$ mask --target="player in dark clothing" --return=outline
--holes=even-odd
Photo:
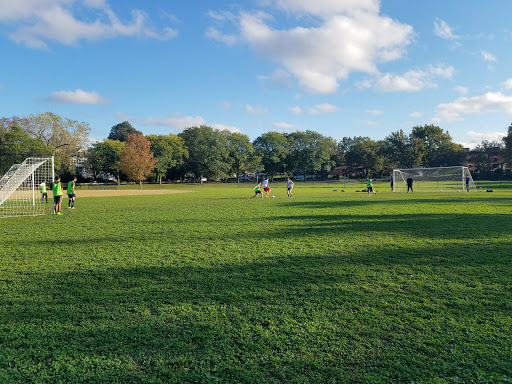
[[[409,174],[409,177],[407,179],[407,194],[409,191],[409,189],[412,193],[413,191],[413,180],[411,176]]]

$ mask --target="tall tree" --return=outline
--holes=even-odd
[[[107,140],[107,139],[102,142],[95,143],[87,150],[87,168],[96,175],[102,172],[109,173],[116,177],[118,185],[120,184],[120,166],[121,156],[125,143],[118,140]]]
[[[423,158],[423,165],[427,167],[449,166],[462,164],[463,154],[463,150],[462,145],[454,143],[449,133],[444,131],[440,127],[432,125],[425,125],[423,126],[417,126],[413,127],[411,135],[411,141],[417,139],[422,140],[425,152]]]
[[[162,181],[162,176],[166,175],[169,170],[183,164],[186,158],[188,158],[188,151],[186,148],[184,138],[171,134],[167,135],[150,135],[146,138],[151,142],[151,150],[156,158],[155,169],[160,185]]]
[[[227,138],[228,144],[229,158],[231,162],[231,169],[236,175],[238,183],[239,181],[241,172],[252,168],[258,165],[260,159],[255,157],[255,149],[248,136],[243,133],[223,131]]]
[[[347,161],[347,154],[354,143],[354,139],[350,137],[343,137],[342,140],[337,143],[336,154],[336,166],[341,167],[349,167],[349,165]]]
[[[285,161],[289,152],[288,143],[286,136],[278,132],[273,131],[263,134],[254,141],[254,145],[258,154],[261,156],[263,165],[266,173],[272,176],[277,172],[285,169]]]
[[[30,135],[36,138],[42,139],[47,146],[51,147],[56,159],[56,167],[62,170],[67,170],[73,173],[76,172],[75,165],[73,161],[86,146],[90,129],[88,122],[80,122],[66,117],[62,117],[51,112],[46,112],[37,114],[29,115],[26,119],[26,126],[22,126]]]
[[[484,140],[479,144],[470,152],[470,156],[471,160],[476,168],[478,173],[487,177],[491,176],[492,172],[499,168],[501,161],[501,156],[503,145],[501,142]]]
[[[0,125],[0,176],[4,174],[13,164],[18,164],[22,162],[28,157],[44,157],[52,155],[51,150],[44,143],[42,139],[33,138],[28,135],[20,126],[16,125],[6,126]]]
[[[506,136],[502,139],[504,147],[504,159],[507,163],[509,167],[512,166],[512,124],[508,127],[508,131]]]
[[[382,153],[384,157],[385,164],[390,168],[408,168],[421,167],[423,163],[423,157],[425,154],[425,150],[423,141],[410,135],[405,134],[403,130],[399,130],[391,133],[387,136],[381,146]]]
[[[156,160],[155,160],[151,151],[151,143],[141,134],[131,134],[128,138],[121,154],[120,169],[124,173],[131,179],[139,182],[139,188],[142,189],[142,181],[150,174],[154,167]]]
[[[218,177],[226,177],[230,170],[228,144],[226,136],[219,131],[204,125],[198,127],[191,127],[186,129],[178,135],[183,138],[189,153],[189,157],[185,162],[185,168],[203,183],[203,177],[217,178]]]
[[[380,153],[378,144],[368,137],[354,137],[353,142],[346,153],[346,161],[353,169],[357,169],[364,177],[368,177],[371,173],[381,171],[383,166],[383,159]]]
[[[287,135],[287,145],[289,153],[287,157],[287,169],[295,173],[301,172],[305,174],[309,172],[313,173],[319,171],[326,170],[330,170],[331,166],[331,144],[330,139],[316,132],[307,130],[309,131],[303,132],[298,131]]]
[[[128,137],[133,134],[142,134],[142,133],[134,128],[128,121],[124,121],[124,122],[118,124],[112,127],[110,133],[108,137],[109,140],[118,140],[123,142],[127,141]]]

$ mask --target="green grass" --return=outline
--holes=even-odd
[[[75,210],[65,211],[64,215],[0,219],[0,383],[459,383],[500,383],[512,381],[512,191],[496,189],[494,193],[388,193],[386,184],[376,196],[354,192],[355,186],[343,193],[330,186],[305,187],[298,184],[293,199],[286,199],[284,185],[274,186],[275,199],[250,199],[253,185],[179,185],[150,187],[193,190],[186,194],[81,199],[79,190]]]

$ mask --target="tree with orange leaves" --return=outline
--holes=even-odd
[[[150,148],[151,144],[147,138],[142,134],[131,134],[127,140],[121,155],[120,165],[121,171],[127,175],[131,179],[139,182],[140,189],[142,189],[142,181],[146,180],[146,176],[150,174],[154,167],[156,160],[154,158]]]

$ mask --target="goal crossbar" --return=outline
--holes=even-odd
[[[22,164],[15,164],[11,166],[11,167],[6,173],[0,180],[0,191],[2,188],[8,181],[11,177],[21,165]]]
[[[14,164],[0,180],[0,217],[47,214],[50,209],[48,207],[53,208],[53,204],[42,204],[42,192],[41,195],[41,204],[39,196],[41,187],[47,188],[53,180],[54,169],[53,164],[53,158],[28,158],[21,164]]]
[[[420,190],[427,191],[446,191],[453,190],[464,191],[477,190],[468,167],[463,166],[446,166],[442,167],[420,168],[393,169],[393,191],[409,190],[407,180],[411,176],[413,189],[416,187]]]

